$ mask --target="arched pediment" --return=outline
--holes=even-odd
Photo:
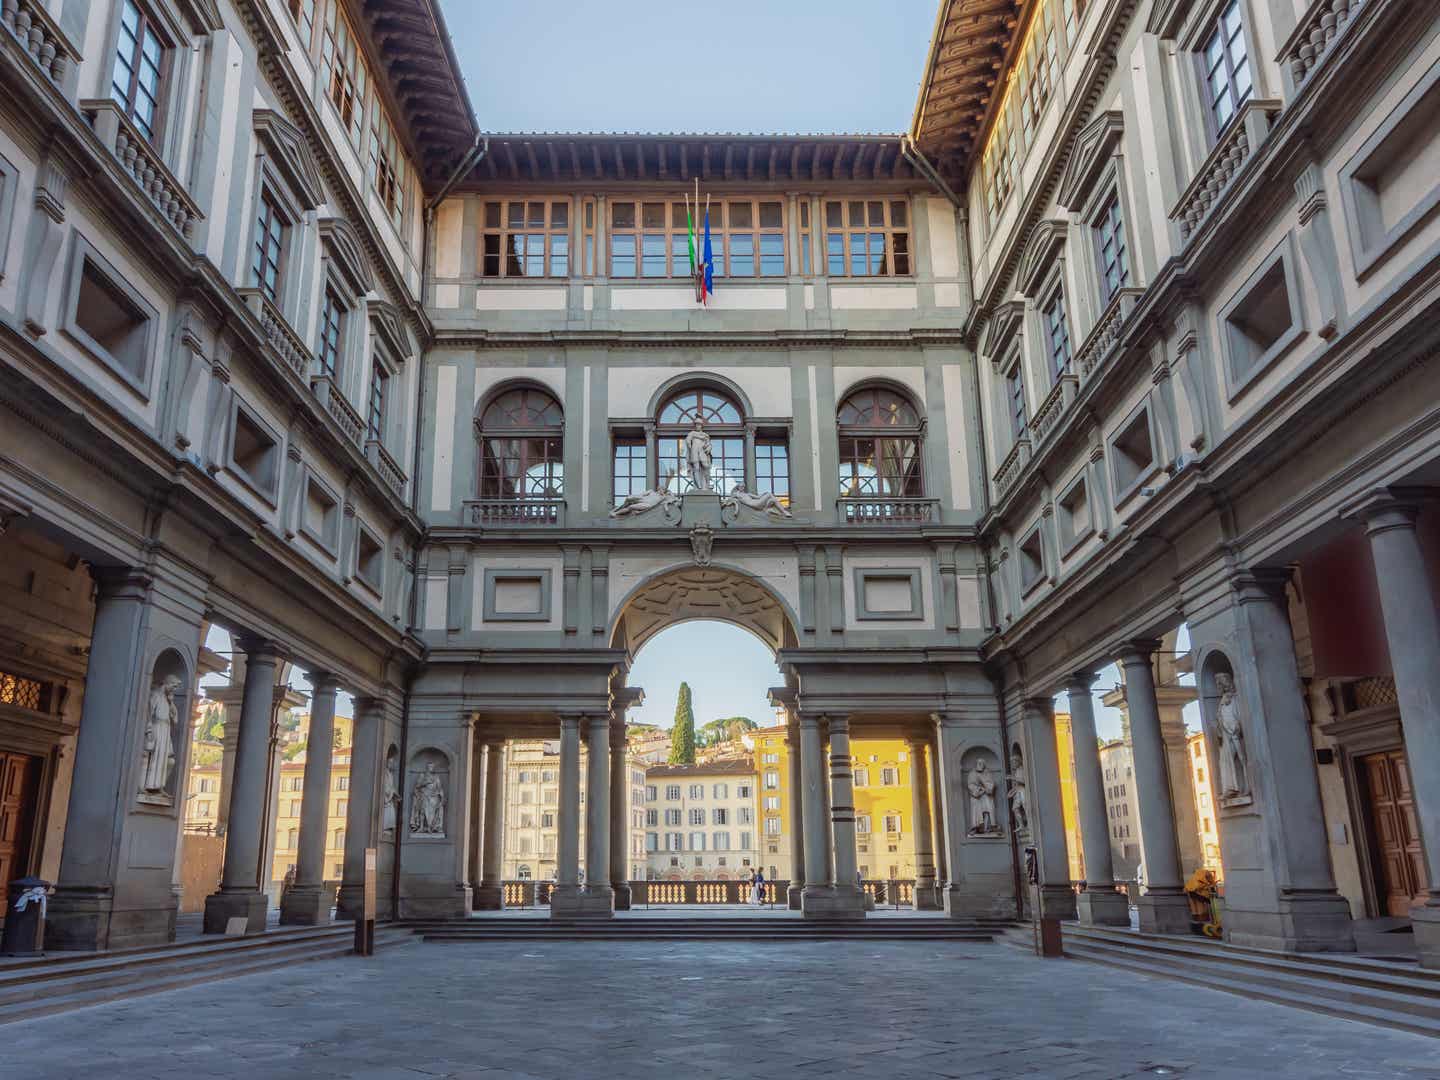
[[[1118,110],[1104,112],[1077,134],[1059,184],[1057,199],[1060,205],[1070,210],[1077,210],[1091,191],[1101,172],[1112,157],[1123,134],[1123,116]]]
[[[1033,229],[1017,269],[1017,283],[1021,293],[1033,298],[1065,244],[1068,227],[1064,220],[1046,219],[1037,223]]]
[[[329,217],[320,220],[319,225],[320,236],[327,253],[341,273],[346,285],[358,296],[363,296],[373,289],[373,277],[365,251],[364,244],[355,228],[345,218]]]
[[[291,195],[303,210],[315,210],[325,202],[325,191],[318,169],[302,134],[296,127],[273,110],[261,109],[254,112],[253,127],[261,146],[278,174],[288,187]]]

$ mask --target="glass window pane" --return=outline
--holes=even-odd
[[[759,203],[759,223],[761,228],[780,228],[783,224],[783,211],[781,202],[768,201]]]
[[[642,239],[642,269],[644,277],[666,277],[666,235],[662,233],[645,233]]]
[[[827,261],[827,273],[831,276],[844,276],[845,272],[844,249],[844,234],[836,232],[827,233],[826,241]]]
[[[568,212],[569,208],[568,203],[562,201],[551,203],[551,211],[550,224],[552,228],[564,228],[568,227]]]
[[[617,202],[612,204],[612,219],[614,228],[633,228],[635,224],[635,204],[631,202]]]
[[[522,202],[510,202],[508,206],[507,227],[517,229],[523,229],[525,226],[525,204]]]
[[[498,202],[486,202],[484,208],[484,224],[486,228],[499,228],[501,224],[501,204]]]
[[[908,223],[907,217],[908,209],[906,202],[902,200],[895,200],[890,203],[891,217],[890,226],[897,228],[904,228]]]
[[[865,223],[865,203],[862,201],[850,201],[848,204],[848,210],[849,224],[853,227],[857,226],[862,227]]]
[[[646,228],[662,228],[666,227],[665,216],[666,203],[647,202],[642,205],[642,226]]]
[[[622,234],[616,234],[611,238],[612,257],[611,276],[618,277],[634,277],[636,273],[636,239],[634,235]]]
[[[752,227],[752,207],[749,202],[729,203],[730,219],[730,227],[738,229]]]
[[[832,228],[838,228],[843,227],[843,208],[841,203],[837,201],[831,201],[826,203],[826,226]]]

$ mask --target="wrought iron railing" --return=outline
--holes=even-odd
[[[484,498],[465,501],[463,505],[463,519],[467,525],[478,527],[538,526],[563,526],[565,505],[564,498]]]
[[[840,519],[847,524],[867,525],[928,524],[938,520],[939,499],[915,497],[854,496],[837,499],[837,507]]]
[[[192,236],[195,223],[204,219],[199,206],[165,165],[160,156],[120,108],[108,98],[80,101],[80,109],[96,133],[124,170],[169,223],[187,240]]]

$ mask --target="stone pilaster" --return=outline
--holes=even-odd
[[[343,918],[355,919],[362,908],[365,873],[365,853],[367,848],[377,846],[378,818],[388,822],[393,841],[399,814],[398,761],[395,775],[388,781],[381,775],[388,767],[383,758],[383,706],[379,697],[355,696],[351,759],[342,879],[338,902],[338,913]]]
[[[474,910],[500,910],[503,906],[503,865],[506,756],[506,745],[504,740],[492,739],[487,742],[485,759],[486,777],[484,788],[484,815],[482,831],[481,882],[472,899]]]
[[[1039,861],[1040,912],[1045,918],[1075,919],[1075,896],[1070,882],[1068,854],[1059,777],[1058,754],[1052,701],[1048,698],[1031,698],[1022,703],[1022,719],[1029,776],[1029,806],[1030,826]]]
[[[914,840],[915,860],[914,901],[916,910],[939,910],[941,906],[936,884],[932,844],[933,828],[932,824],[928,764],[926,758],[928,735],[911,735],[906,741],[911,768],[912,790],[912,814],[911,829]]]
[[[819,716],[801,713],[798,720],[801,778],[802,823],[804,831],[805,882],[802,894],[802,913],[808,903],[823,904],[824,896],[832,887],[830,867],[827,862],[825,836],[828,820],[825,814],[824,773]]]
[[[858,876],[853,789],[853,769],[848,716],[834,714],[827,716],[829,731],[830,829],[833,857],[833,881],[824,890],[813,889],[808,883],[802,895],[802,914],[809,919],[863,918],[865,911],[865,896]]]
[[[307,677],[313,688],[309,726],[307,736],[295,881],[282,898],[280,921],[284,924],[316,925],[330,922],[334,896],[324,887],[324,863],[334,738],[334,713],[338,682],[332,674],[317,671]]]
[[[472,910],[480,910],[480,897],[483,881],[484,836],[486,820],[485,806],[488,783],[488,763],[489,747],[487,742],[477,737],[472,748],[471,780],[469,798],[471,811],[467,842],[467,880],[471,886]]]
[[[1086,878],[1084,890],[1077,896],[1077,910],[1081,922],[1093,925],[1129,925],[1128,901],[1115,887],[1109,834],[1110,826],[1105,804],[1103,771],[1100,763],[1091,687],[1095,677],[1086,673],[1073,676],[1068,684],[1072,747],[1075,762],[1077,803]]]
[[[791,713],[792,721],[787,727],[787,793],[789,801],[789,848],[791,867],[791,877],[787,892],[787,909],[801,911],[801,899],[807,878],[804,827],[805,822],[804,809],[800,730]]]
[[[624,709],[620,708],[616,719],[612,721],[610,745],[610,826],[609,879],[614,898],[614,910],[629,910],[631,903],[631,890],[629,882],[629,857],[630,821],[628,742],[625,730]]]
[[[560,715],[556,879],[551,902],[551,917],[574,914],[580,903],[579,876],[579,835],[580,731],[583,718],[581,714],[567,713]]]

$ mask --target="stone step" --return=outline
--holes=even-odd
[[[1259,957],[1219,957],[1214,950],[1196,955],[1193,951],[1157,948],[1152,943],[1117,941],[1109,936],[1067,932],[1064,949],[1067,957],[1089,960],[1131,972],[1174,979],[1243,996],[1440,1038],[1440,1004],[1423,980],[1410,979],[1408,973],[1387,979],[1367,974],[1365,986],[1345,980],[1329,969],[1300,963],[1272,962],[1277,953]]]

